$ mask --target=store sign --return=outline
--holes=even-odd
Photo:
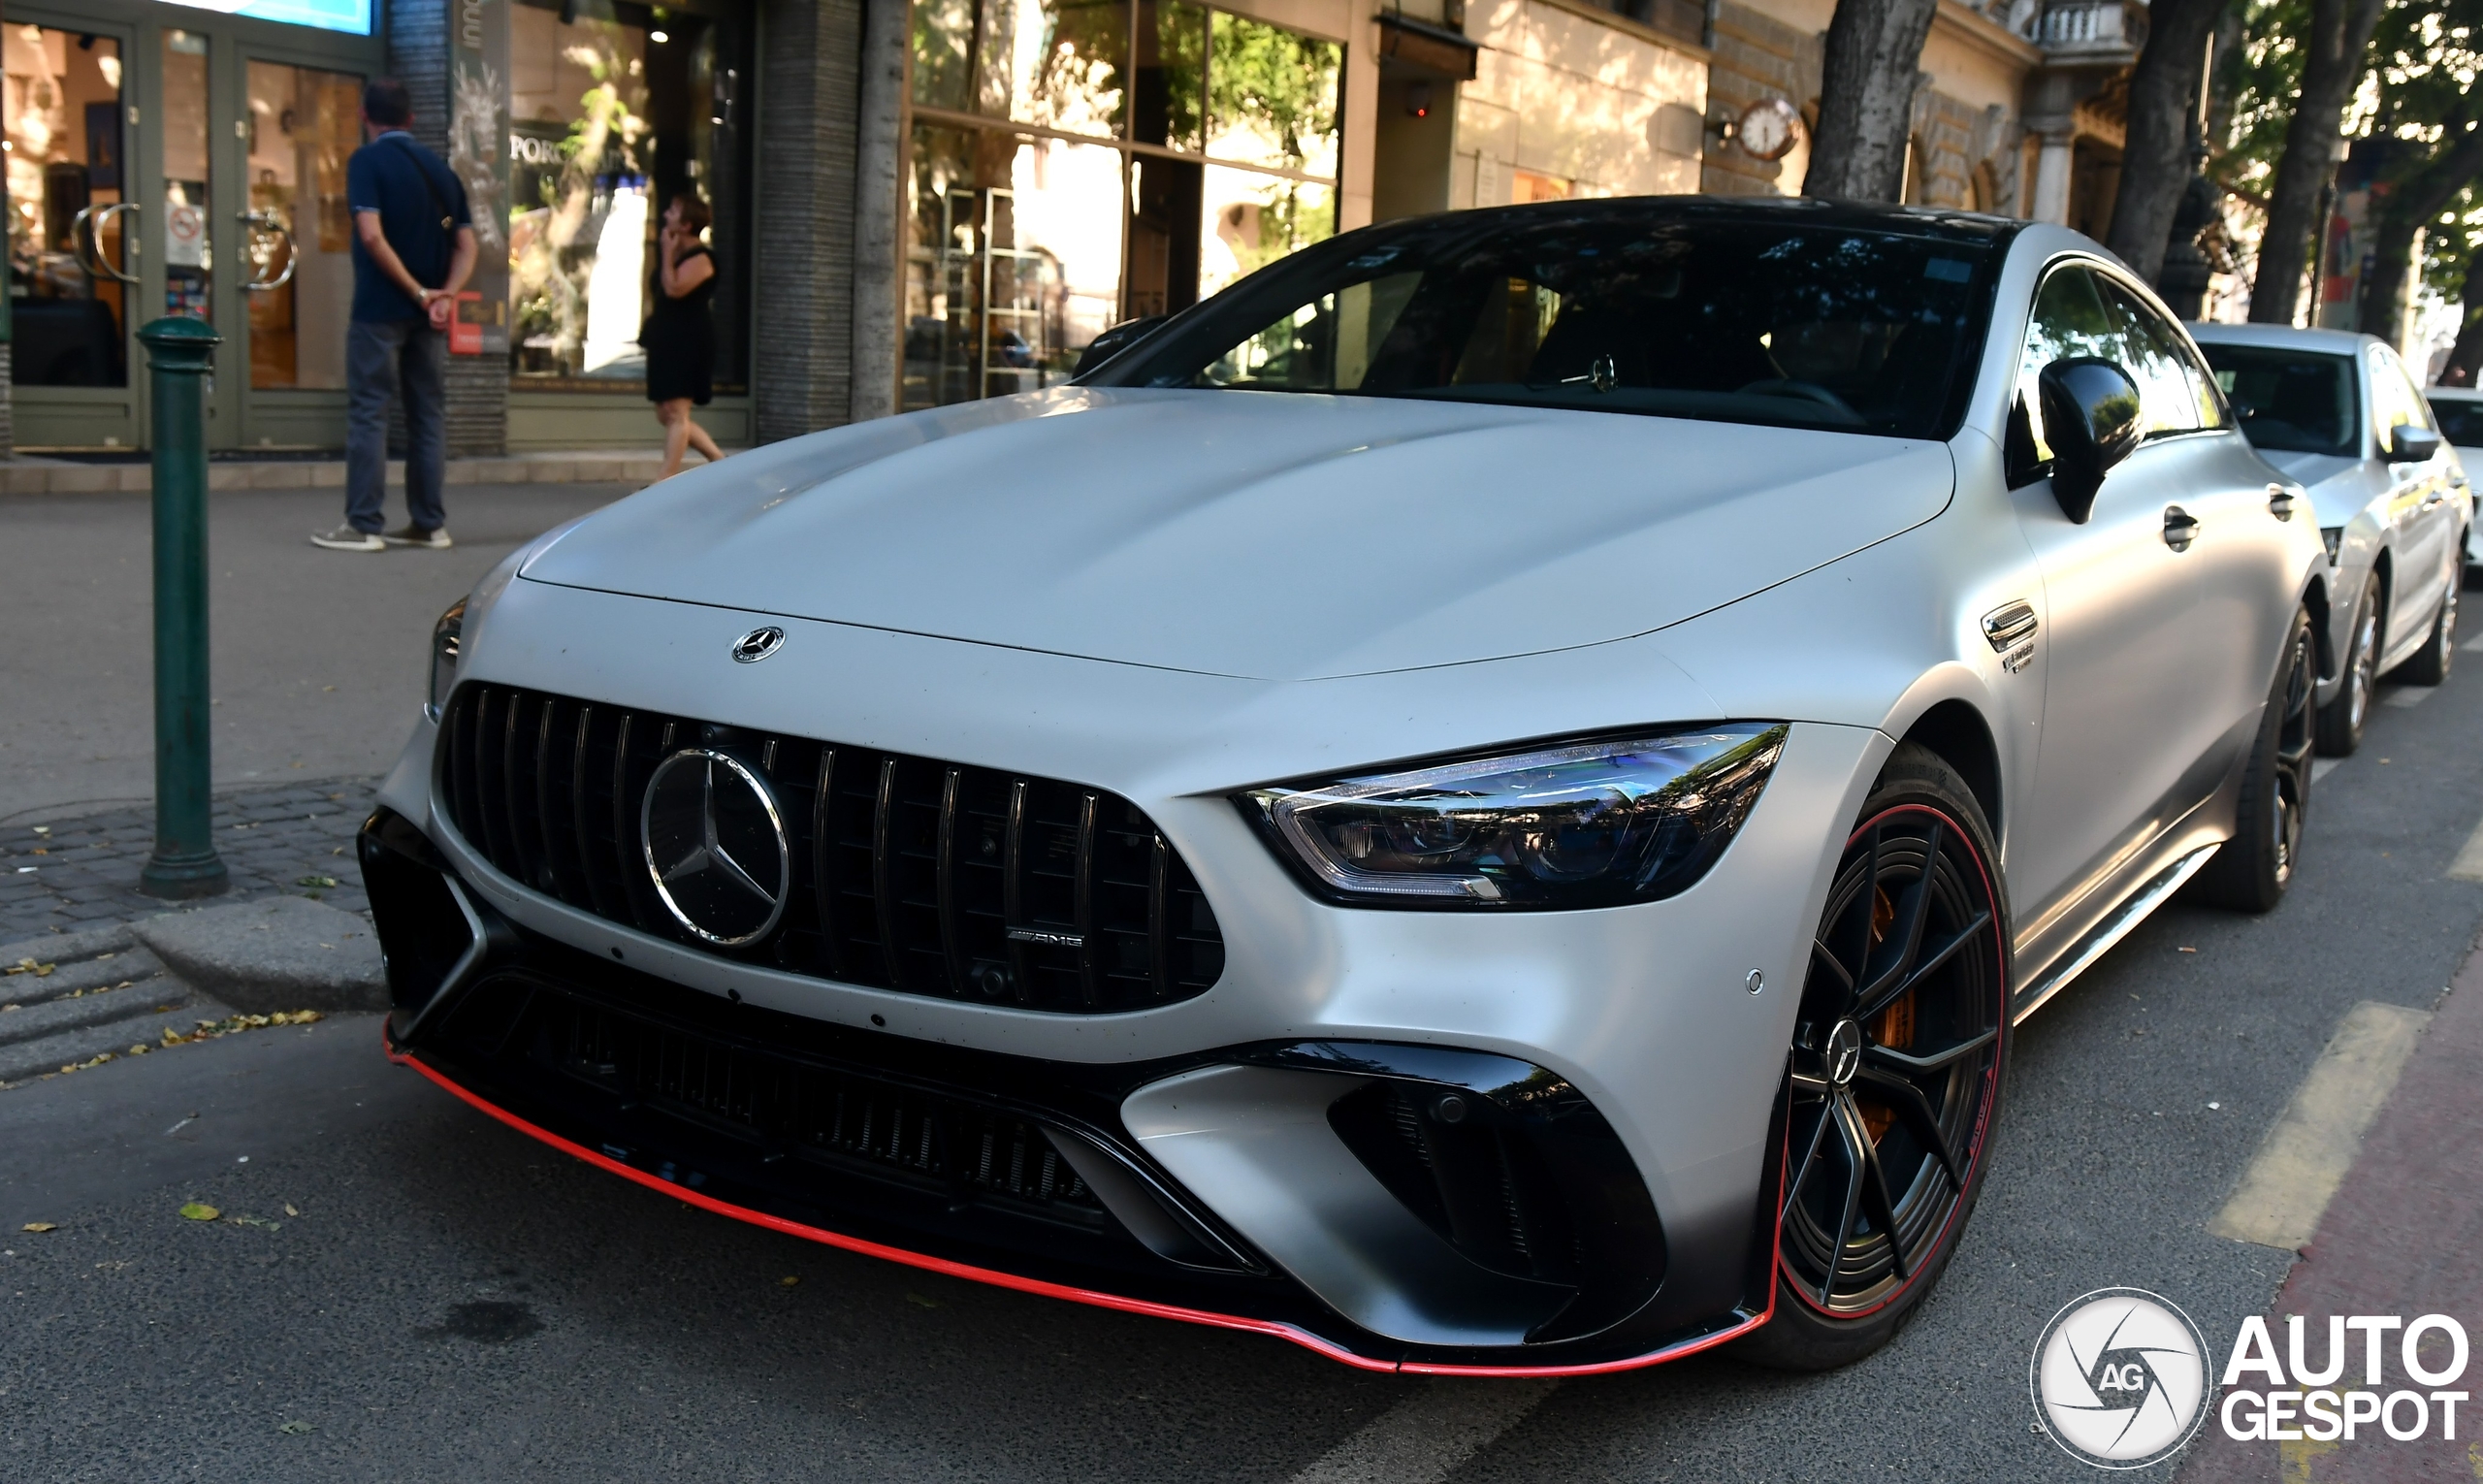
[[[453,0],[450,64],[449,165],[465,185],[478,254],[468,294],[460,294],[451,337],[452,352],[506,358],[508,351],[510,158],[510,0]]]
[[[370,35],[372,29],[373,0],[171,0],[188,8],[357,35]]]

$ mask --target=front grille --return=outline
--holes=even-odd
[[[835,1167],[851,1168],[953,1195],[1032,1206],[1048,1216],[1100,1227],[1105,1209],[1033,1121],[938,1094],[726,1046],[564,995],[538,994],[531,1054],[553,1070],[618,1095],[776,1151]]]
[[[1073,784],[634,710],[503,686],[468,683],[454,693],[443,720],[437,779],[449,819],[468,844],[511,879],[577,909],[739,961],[902,992],[1068,1013],[1105,1013],[1169,1003],[1204,993],[1222,973],[1224,946],[1211,910],[1185,862],[1142,811],[1120,796]],[[767,781],[790,839],[793,871],[785,915],[764,939],[723,950],[685,931],[656,893],[639,843],[639,803],[658,765],[678,749],[696,746],[730,754]]]

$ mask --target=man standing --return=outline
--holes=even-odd
[[[407,133],[412,114],[406,88],[395,79],[377,79],[365,86],[361,110],[366,141],[347,163],[347,201],[357,229],[352,248],[356,279],[347,344],[347,524],[312,538],[314,544],[333,550],[375,552],[390,544],[440,549],[450,547],[441,500],[445,455],[444,396],[446,335],[457,294],[470,274],[478,254],[463,184],[449,167]],[[396,532],[382,530],[388,408],[392,398],[402,398],[406,427],[405,491],[408,524]]]

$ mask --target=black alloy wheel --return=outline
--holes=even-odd
[[[2241,786],[2234,836],[2223,844],[2195,880],[2195,893],[2209,904],[2253,914],[2271,911],[2281,901],[2296,872],[2310,790],[2314,726],[2312,694],[2315,683],[2315,655],[2307,611],[2296,612]]]
[[[2359,747],[2368,720],[2376,683],[2376,668],[2380,646],[2380,628],[2375,578],[2366,581],[2347,638],[2343,681],[2336,697],[2316,715],[2316,743],[2319,753],[2333,757],[2348,757]]]
[[[2451,671],[2455,652],[2458,606],[2462,583],[2452,580],[2445,588],[2437,614],[2424,648],[2401,666],[2395,677],[2405,683],[2420,686],[2435,686],[2445,682]]]
[[[1747,1358],[1789,1369],[1821,1370],[1849,1363],[1885,1344],[1928,1292],[1954,1247],[1979,1191],[2000,1099],[2010,1034],[2008,927],[1987,826],[1964,784],[1937,756],[1909,743],[1892,756],[1845,848],[1813,946],[1786,1075],[1774,1318],[1740,1346]]]

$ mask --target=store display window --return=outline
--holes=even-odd
[[[700,195],[714,213],[708,236],[719,269],[715,305],[718,391],[742,392],[748,380],[747,306],[750,302],[745,97],[751,73],[750,24],[742,13],[595,0],[551,4],[523,0],[512,7],[510,293],[512,387],[640,390],[645,358],[636,339],[652,304],[659,224],[667,201],[683,191]]]

